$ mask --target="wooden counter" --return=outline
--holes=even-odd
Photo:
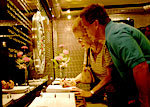
[[[28,107],[28,105],[36,98],[34,97],[40,96],[40,93],[43,88],[43,86],[47,86],[47,80],[45,81],[43,81],[37,84],[32,82],[32,84],[34,84],[36,85],[28,86],[29,87],[27,91],[18,93],[16,92],[10,92],[6,93],[6,92],[2,94],[2,103],[3,107]]]
[[[40,97],[36,97],[33,101],[29,106],[30,107],[86,107],[86,103],[84,98],[83,97],[79,97],[75,96],[75,94],[69,91],[74,87],[70,87],[64,88],[60,85],[58,85],[59,84],[59,80],[56,80],[52,82],[52,85],[50,85],[47,87],[45,92],[44,93],[40,93]],[[58,83],[57,84],[57,85],[54,85],[54,83]]]

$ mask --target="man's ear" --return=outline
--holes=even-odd
[[[94,22],[96,29],[98,29],[99,23],[98,19],[97,21],[96,19]]]

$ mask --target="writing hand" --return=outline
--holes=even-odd
[[[88,98],[86,97],[91,97],[92,95],[90,91],[86,91],[78,88],[74,88],[70,91],[73,92],[74,92],[76,96],[84,97]]]

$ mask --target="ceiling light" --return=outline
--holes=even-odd
[[[4,47],[6,47],[6,42],[4,40],[2,43],[3,48]]]
[[[150,5],[145,5],[147,6],[143,6],[144,10],[150,10]]]
[[[128,20],[130,20],[129,16],[127,19]]]
[[[69,10],[68,8],[67,13],[70,13],[70,9]]]
[[[71,15],[68,15],[67,18],[70,19],[71,19]]]

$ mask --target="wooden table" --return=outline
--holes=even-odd
[[[86,107],[86,103],[84,98],[75,96],[76,95],[72,92],[69,91],[73,88],[75,87],[70,87],[64,88],[60,85],[49,85],[46,90],[47,91],[43,93],[43,92],[40,93],[41,97],[36,97],[33,102],[28,106],[31,107]]]
[[[33,102],[28,106],[30,107],[76,107],[74,93],[42,93],[41,97],[36,97]]]

